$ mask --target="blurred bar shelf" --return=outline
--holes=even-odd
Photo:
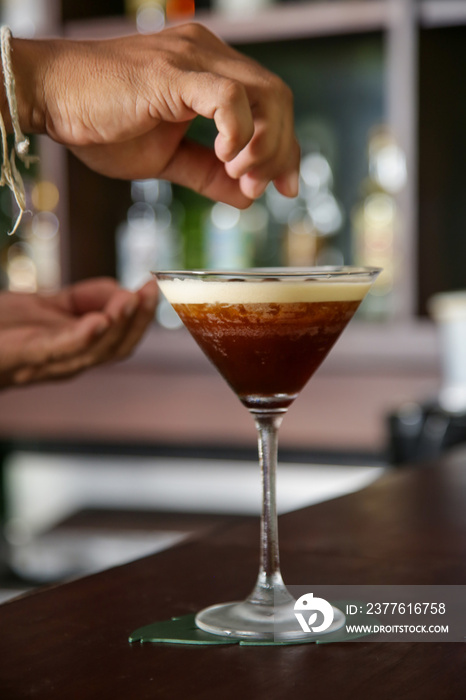
[[[466,3],[462,0],[424,0],[420,4],[418,9],[420,22],[423,27],[427,28],[442,27],[466,25]]]
[[[389,27],[391,14],[390,2],[379,0],[369,3],[362,0],[355,0],[354,2],[304,3],[277,5],[251,13],[242,12],[239,16],[203,11],[196,13],[194,21],[201,23],[228,42],[237,44],[251,42],[283,40],[297,38],[380,31]],[[76,21],[66,25],[65,34],[70,37],[93,38],[128,34],[136,31],[135,23],[121,18],[107,18],[88,21]]]
[[[64,441],[112,445],[164,445],[188,450],[210,446],[223,451],[247,449],[251,455],[255,453],[256,436],[251,417],[225,382],[220,380],[217,373],[184,330],[170,331],[155,329],[147,337],[134,357],[124,363],[98,368],[65,383],[46,384],[4,391],[0,393],[0,441],[14,443],[22,440],[43,442]],[[281,428],[280,443],[282,449],[309,452],[344,453],[349,456],[356,453],[383,456],[387,445],[387,413],[404,403],[432,398],[438,390],[439,382],[431,333],[427,326],[419,330],[425,342],[423,351],[419,351],[415,337],[408,348],[399,347],[398,355],[390,353],[386,340],[392,329],[386,328],[377,341],[372,341],[372,361],[358,351],[361,333],[372,336],[371,330],[358,327],[350,329],[293,405]],[[391,342],[397,346],[400,336],[395,335]],[[401,337],[406,333],[400,328]]]
[[[360,33],[389,30],[397,19],[399,0],[353,0],[332,2],[290,3],[271,6],[248,15],[243,13],[237,17],[213,11],[200,11],[196,13],[194,21],[201,23],[228,42],[238,44],[251,42],[272,41],[308,37],[331,36],[342,34]],[[454,26],[466,24],[466,6],[463,0],[422,0],[414,6],[415,18],[424,28]],[[99,38],[130,34],[137,31],[135,22],[122,17],[108,17],[100,19],[74,21],[66,24],[64,34],[71,38]],[[402,0],[401,4],[410,5],[410,1]]]

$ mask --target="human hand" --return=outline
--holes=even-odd
[[[12,40],[12,55],[21,120],[25,130],[45,132],[53,139],[66,145],[91,168],[105,175],[126,179],[162,178],[191,188],[209,197],[242,208],[261,195],[270,181],[286,196],[297,196],[298,187],[299,149],[294,132],[292,93],[278,77],[225,44],[201,25],[188,23],[151,35],[139,35],[103,41],[48,40],[44,41]],[[190,123],[198,115],[213,119],[218,130],[214,151],[188,140],[185,135]]]
[[[157,284],[152,280],[136,292],[130,292],[119,287],[115,280],[108,278],[97,278],[78,283],[52,295],[26,294],[10,292],[0,293],[0,387],[20,385],[47,380],[67,378],[95,365],[125,358],[131,353],[153,318],[157,299]]]

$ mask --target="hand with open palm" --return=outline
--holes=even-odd
[[[124,291],[112,278],[99,278],[72,285],[53,295],[27,294],[8,292],[0,293],[0,387],[15,386],[41,381],[68,378],[95,365],[124,358],[130,355],[152,320],[156,306],[157,288],[155,281],[150,282],[136,292]]]

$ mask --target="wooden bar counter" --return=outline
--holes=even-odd
[[[0,697],[4,700],[34,698],[38,700],[203,699],[283,700],[287,698],[324,698],[368,700],[457,700],[466,697],[465,663],[466,647],[459,643],[400,643],[360,642],[276,647],[131,645],[126,641],[131,631],[150,622],[192,612],[208,604],[245,596],[253,586],[258,564],[258,523],[248,520],[223,527],[154,556],[69,583],[37,592],[0,606]],[[432,464],[392,471],[363,491],[282,516],[280,520],[282,567],[285,580],[291,585],[336,584],[466,584],[466,451],[463,447]]]

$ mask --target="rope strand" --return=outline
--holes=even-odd
[[[6,94],[14,135],[14,144],[9,157],[8,150],[7,133],[3,117],[0,112],[0,127],[2,142],[2,163],[0,175],[0,186],[7,185],[13,193],[20,211],[10,235],[14,234],[21,222],[23,214],[26,210],[26,197],[23,179],[16,165],[16,155],[28,167],[33,162],[38,161],[37,157],[28,154],[30,141],[22,132],[19,122],[15,80],[12,67],[10,42],[11,38],[11,30],[6,26],[2,26],[0,32],[0,48]]]

